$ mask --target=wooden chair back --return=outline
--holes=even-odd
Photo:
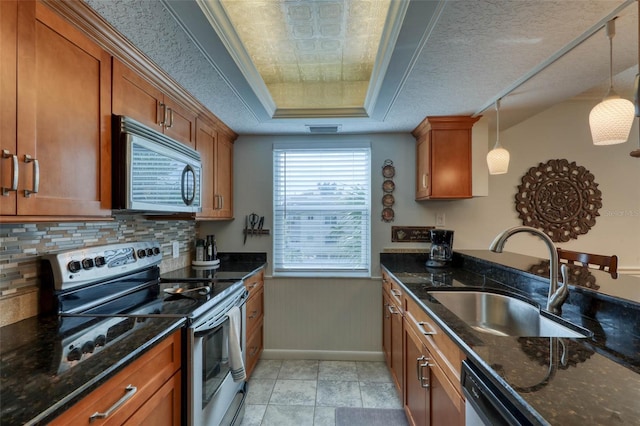
[[[589,267],[591,265],[597,265],[599,270],[602,270],[610,273],[613,278],[617,278],[617,271],[618,259],[616,255],[609,256],[594,254],[571,251],[557,248],[559,261],[565,260],[570,264],[574,265],[576,261],[580,263],[585,267]]]

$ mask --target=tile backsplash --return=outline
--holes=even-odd
[[[53,252],[92,246],[133,241],[156,241],[160,243],[163,253],[162,272],[180,268],[189,264],[191,260],[191,246],[196,234],[196,222],[183,220],[153,220],[139,216],[117,216],[114,221],[87,222],[0,224],[0,326],[12,323],[37,314],[37,291],[40,285],[39,276],[41,255]],[[181,255],[175,260],[172,255],[172,241],[178,241]]]

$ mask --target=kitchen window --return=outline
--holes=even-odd
[[[273,151],[274,163],[274,274],[304,276],[368,276],[370,269],[370,162],[371,152],[369,143],[346,143],[334,144],[326,143],[309,146],[300,144],[276,144]]]

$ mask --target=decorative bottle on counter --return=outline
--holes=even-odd
[[[205,241],[199,238],[196,242],[196,261],[204,261],[205,259]]]
[[[205,249],[205,261],[209,261],[213,260],[213,244],[212,240],[211,235],[206,236]]]

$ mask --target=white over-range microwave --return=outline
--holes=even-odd
[[[201,211],[201,158],[198,152],[128,117],[114,115],[113,119],[112,170],[112,188],[113,192],[112,209],[117,210],[148,213],[175,213],[180,212],[193,213]]]

